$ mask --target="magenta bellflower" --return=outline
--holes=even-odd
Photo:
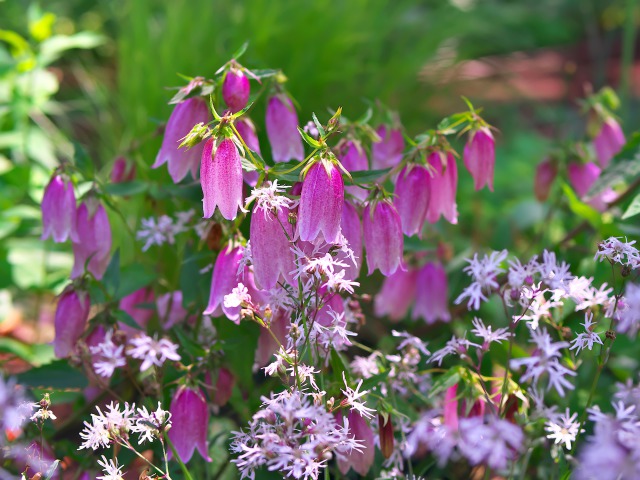
[[[70,278],[77,278],[84,273],[85,265],[88,261],[87,269],[98,281],[102,278],[110,260],[110,252],[112,241],[110,224],[104,206],[91,199],[80,205],[76,213],[76,221],[77,241],[73,240],[74,263]]]
[[[403,251],[403,237],[400,218],[395,208],[389,201],[383,200],[366,206],[363,215],[364,238],[369,276],[378,268],[385,277],[395,273],[398,268],[405,269],[402,261]]]
[[[546,201],[549,195],[551,187],[557,175],[557,168],[554,162],[548,159],[546,159],[537,165],[534,181],[534,192],[538,201],[542,202]]]
[[[584,197],[589,191],[592,186],[600,175],[602,169],[592,162],[584,163],[576,162],[572,162],[568,164],[567,170],[569,181],[579,197]]]
[[[418,272],[416,279],[416,299],[412,316],[414,319],[421,318],[428,324],[432,324],[437,321],[450,322],[451,316],[448,307],[448,282],[445,269],[440,265],[433,263],[426,263]]]
[[[218,255],[213,270],[209,300],[207,308],[203,313],[215,317],[223,315],[224,296],[230,294],[234,288],[238,285],[238,271],[243,255],[244,248],[241,245],[234,248],[229,243]]]
[[[396,183],[394,203],[401,220],[403,233],[408,236],[417,234],[420,238],[424,225],[429,205],[430,197],[430,175],[428,170],[424,166],[415,164],[404,167],[397,178]]]
[[[344,168],[350,172],[368,170],[368,162],[365,150],[359,142],[349,140],[341,146],[340,151],[339,158]],[[366,200],[369,191],[365,189],[354,185],[345,187],[346,192],[352,195],[356,198],[362,201]]]
[[[404,148],[404,139],[401,130],[397,129],[393,129],[384,125],[380,125],[375,132],[381,137],[381,142],[374,142],[371,148],[372,152],[372,165],[373,169],[383,169],[395,167],[402,159]]]
[[[207,440],[209,421],[209,410],[204,395],[200,389],[193,389],[182,385],[176,391],[173,397],[170,408],[172,426],[168,433],[170,439],[181,461],[185,463],[189,461],[196,448],[205,460],[211,461],[208,454]]]
[[[223,138],[213,152],[215,140],[211,139],[206,142],[202,153],[201,174],[200,180],[203,193],[203,202],[204,218],[211,218],[217,206],[224,218],[228,220],[235,220],[239,209],[242,209],[243,200],[243,180],[241,158],[237,148],[233,140],[229,138]]]
[[[133,181],[136,175],[136,168],[134,163],[130,163],[123,157],[118,157],[115,161],[112,167],[110,178],[112,183],[116,183],[129,182]]]
[[[623,130],[614,118],[609,118],[604,121],[600,130],[593,142],[596,153],[599,163],[602,168],[607,168],[609,165],[612,159],[622,148],[625,145],[626,141]]]
[[[235,125],[238,133],[247,146],[253,151],[257,153],[261,156],[261,151],[259,141],[256,133],[254,124],[247,118],[241,118],[236,120]],[[243,171],[243,177],[245,182],[252,187],[256,186],[259,177],[259,173],[256,169],[251,171]]]
[[[222,95],[223,99],[231,111],[235,113],[241,110],[247,106],[250,93],[250,84],[248,79],[244,73],[240,70],[233,68],[226,73],[222,87]]]
[[[360,442],[362,449],[360,450],[352,449],[350,453],[338,457],[337,462],[341,473],[345,476],[351,467],[360,477],[365,477],[373,464],[375,457],[375,439],[374,434],[366,419],[361,416],[358,412],[352,410],[348,413],[347,417],[349,424],[349,436]],[[338,413],[338,422],[342,424],[342,413]]]
[[[409,309],[415,300],[417,271],[413,269],[409,269],[405,271],[398,269],[394,274],[390,275],[384,279],[381,290],[376,296],[374,302],[374,309],[377,316],[387,316],[393,321],[398,321],[404,318],[407,314]]]
[[[342,252],[338,252],[338,256],[347,266],[345,269],[345,278],[348,280],[355,280],[359,275],[362,263],[363,246],[362,229],[362,225],[360,217],[356,208],[351,202],[345,200],[342,212],[341,225],[341,230],[349,245],[349,248],[352,250],[356,260],[355,265],[350,259],[346,258],[346,254]]]
[[[207,123],[210,119],[209,110],[204,100],[198,97],[193,97],[175,105],[166,126],[162,144],[152,168],[157,168],[167,162],[169,173],[174,183],[178,183],[191,171],[192,177],[197,179],[198,169],[203,149],[202,143],[189,149],[179,147],[182,140],[191,130],[193,126],[199,123]]]
[[[296,160],[300,161],[304,159],[304,147],[299,133],[297,129],[298,125],[298,117],[292,102],[288,97],[281,95],[277,95],[270,98],[267,106],[265,123],[267,135],[272,149],[272,157],[274,162],[286,162],[292,160]]]
[[[458,212],[457,214],[456,194],[458,178],[457,167],[455,159],[451,153],[437,152],[433,152],[428,156],[427,160],[429,164],[433,169],[432,176],[429,181],[430,198],[427,213],[427,221],[430,223],[436,223],[441,215],[448,221],[453,224],[457,224]]]
[[[82,291],[71,289],[67,289],[60,296],[56,310],[54,323],[55,327],[54,352],[56,357],[61,358],[66,357],[74,352],[75,346],[85,330],[90,310],[90,299],[88,293]]]
[[[54,241],[59,243],[65,241],[69,238],[73,240],[77,240],[76,229],[76,201],[72,182],[60,175],[54,175],[45,189],[41,205],[42,213],[43,229],[42,240],[52,237]]]
[[[493,182],[494,176],[495,154],[495,142],[492,133],[488,127],[482,127],[476,130],[472,130],[470,137],[464,148],[464,152],[463,157],[465,166],[474,179],[474,184],[475,190],[481,190],[486,184],[491,192],[494,190]]]
[[[142,329],[145,329],[149,321],[154,316],[154,310],[153,306],[154,298],[154,294],[152,289],[147,287],[137,290],[121,299],[119,305],[120,309],[127,313]],[[135,329],[125,324],[120,324],[120,328],[126,331],[133,333]],[[151,308],[147,307],[151,304]]]

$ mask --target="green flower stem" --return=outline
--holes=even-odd
[[[179,465],[183,473],[186,480],[193,480],[193,479],[188,470],[186,466],[182,461],[179,456],[175,447],[166,433],[165,433],[164,437],[171,450],[173,454],[174,459]]]

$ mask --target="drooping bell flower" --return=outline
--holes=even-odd
[[[592,186],[600,175],[602,169],[592,162],[585,163],[577,162],[572,162],[568,164],[567,170],[569,181],[579,197],[584,197],[589,191]]]
[[[534,193],[539,202],[543,202],[547,200],[552,185],[557,175],[557,168],[554,162],[549,159],[547,159],[538,164],[535,175],[534,184]]]
[[[603,123],[600,131],[594,139],[594,146],[599,163],[602,168],[607,168],[613,158],[622,148],[625,145],[626,141],[624,134],[620,126],[616,120],[612,118],[608,118]]]
[[[393,129],[384,125],[380,125],[375,132],[381,137],[381,142],[374,142],[371,148],[372,152],[372,169],[383,169],[395,167],[402,159],[404,148],[404,139],[401,130],[397,129]]]
[[[195,124],[209,122],[210,116],[208,108],[204,100],[199,97],[193,97],[175,105],[166,126],[162,144],[152,168],[157,168],[168,162],[169,173],[174,183],[180,182],[190,170],[193,178],[197,178],[199,164],[202,156],[203,144],[199,144],[189,149],[185,147],[179,148],[182,139],[189,134]]]
[[[54,352],[57,358],[62,358],[66,357],[73,352],[76,344],[84,332],[88,319],[90,308],[90,302],[89,293],[82,291],[68,288],[60,296],[56,310],[54,323],[55,327]]]
[[[235,126],[240,136],[248,147],[262,156],[258,138],[256,134],[255,127],[251,121],[251,120],[244,118],[236,119]],[[259,174],[257,170],[249,171],[243,171],[243,177],[245,182],[250,186],[255,187],[259,178]]]
[[[469,418],[477,416],[483,416],[486,408],[486,404],[483,398],[479,398],[474,401],[472,407],[467,409],[467,400],[463,399],[459,400],[457,390],[459,384],[455,384],[446,390],[445,395],[443,409],[443,424],[448,426],[453,432],[458,430],[459,417],[465,418]]]
[[[412,317],[415,319],[420,318],[424,319],[427,324],[432,324],[437,321],[450,322],[451,316],[448,307],[448,282],[446,272],[441,265],[432,263],[427,263],[418,271],[416,279],[416,300],[414,305]]]
[[[389,201],[383,200],[373,204],[369,203],[365,208],[363,215],[364,237],[369,276],[378,268],[385,277],[395,273],[398,268],[404,269],[402,261],[404,243],[400,218],[395,208]]]
[[[356,207],[348,201],[345,201],[342,212],[341,223],[341,230],[343,235],[346,239],[355,259],[355,264],[342,250],[338,254],[338,258],[348,266],[345,269],[345,279],[350,280],[355,280],[359,275],[362,263],[363,246],[362,233],[362,224]]]
[[[394,432],[391,414],[382,415],[383,414],[378,413],[379,443],[381,452],[384,458],[388,459],[393,454],[395,441]]]
[[[177,324],[184,322],[187,319],[188,313],[183,306],[183,295],[181,290],[178,290],[164,294],[157,297],[156,302],[156,306],[161,326],[166,330]]]
[[[424,166],[413,164],[403,168],[396,180],[394,204],[400,217],[402,225],[402,230],[405,235],[410,236],[417,234],[420,238],[425,222],[430,199],[430,175],[428,170]]]
[[[299,133],[297,129],[298,125],[298,117],[292,102],[288,97],[281,95],[275,95],[270,98],[267,106],[266,115],[266,130],[272,151],[272,158],[274,162],[286,162],[292,160],[296,160],[300,161],[304,159],[304,147]]]
[[[272,356],[278,349],[278,344],[274,338],[266,328],[261,328],[258,340],[258,345],[255,352],[254,361],[254,369],[262,367],[270,362]],[[270,324],[270,329],[273,334],[281,344],[286,344],[286,338],[290,325],[290,317],[287,311],[283,309],[277,309],[273,314]]]
[[[398,269],[394,274],[390,275],[384,279],[380,292],[376,295],[374,303],[374,309],[377,316],[387,316],[394,321],[398,321],[405,317],[409,309],[415,300],[416,288],[417,271],[412,269],[405,271]]]
[[[102,204],[98,204],[93,198],[80,205],[76,213],[76,222],[77,241],[73,240],[74,263],[71,275],[72,279],[81,276],[84,272],[85,265],[88,261],[87,269],[96,279],[100,280],[104,274],[110,259],[109,255],[112,241],[110,224],[105,210]]]
[[[374,461],[375,457],[375,440],[373,431],[364,418],[360,414],[355,411],[350,411],[347,416],[349,428],[349,436],[359,442],[362,447],[361,451],[354,449],[346,455],[337,457],[338,466],[342,474],[346,475],[350,468],[362,477],[366,476]],[[342,425],[342,413],[338,411],[337,418],[338,423]]]
[[[243,200],[243,180],[241,158],[237,148],[233,140],[229,138],[224,138],[213,152],[215,140],[211,139],[206,142],[202,153],[201,172],[200,180],[203,193],[203,202],[204,218],[211,218],[217,206],[224,219],[233,220],[237,217],[238,208],[242,209]]]
[[[438,152],[434,152],[428,156],[427,160],[429,164],[433,169],[431,178],[429,179],[430,195],[429,204],[427,212],[427,221],[430,223],[436,223],[441,215],[448,221],[453,224],[457,224],[458,211],[457,213],[456,194],[458,177],[456,161],[451,153]]]
[[[235,377],[232,372],[227,369],[228,368],[221,367],[218,372],[214,391],[212,401],[213,404],[220,407],[225,405],[231,397],[233,388],[235,384]]]
[[[152,304],[154,300],[154,294],[152,289],[147,287],[148,288],[142,288],[126,296],[120,300],[119,308],[125,312],[144,330],[152,317],[155,309],[147,307],[148,304]],[[133,332],[133,329],[127,325],[121,324],[120,326],[123,330]]]
[[[463,157],[465,166],[474,179],[474,186],[476,191],[481,190],[486,184],[492,192],[494,189],[493,185],[495,158],[495,142],[490,130],[488,127],[480,127],[479,129],[471,131],[469,139],[464,148],[464,152]]]
[[[344,168],[349,172],[360,171],[364,171],[368,170],[368,162],[365,150],[359,142],[349,140],[341,146],[340,151],[339,158]],[[368,191],[365,189],[354,185],[345,187],[345,190],[350,194],[362,201],[366,199],[368,195]]]
[[[248,79],[242,71],[232,67],[226,74],[222,86],[222,95],[223,99],[231,111],[235,113],[241,110],[247,106],[250,93],[250,84]]]
[[[41,205],[42,213],[43,229],[42,240],[53,237],[54,241],[59,243],[66,241],[69,237],[73,241],[77,240],[76,229],[76,201],[72,182],[60,175],[54,175],[45,189]]]
[[[234,248],[229,243],[218,255],[213,269],[209,300],[207,308],[203,313],[215,317],[221,316],[223,312],[223,308],[224,296],[230,294],[233,289],[238,285],[238,271],[243,255],[244,248],[241,245]]]
[[[118,157],[115,161],[112,167],[110,178],[112,183],[116,183],[129,182],[134,180],[136,173],[136,168],[134,163],[130,163],[123,157]]]
[[[172,426],[168,432],[169,438],[173,444],[180,459],[183,463],[188,463],[196,449],[206,461],[211,461],[208,454],[207,440],[209,421],[209,412],[205,398],[202,392],[199,388],[195,390],[185,386],[181,386],[175,391],[170,407]]]
[[[293,226],[289,222],[288,209],[282,207],[276,215],[269,210],[265,210],[255,207],[251,218],[250,229],[251,250],[253,261],[253,268],[255,281],[258,287],[264,290],[269,290],[275,287],[280,278],[291,279],[290,272],[295,268],[295,257],[290,248],[290,241],[294,236]]]
[[[321,232],[326,243],[336,243],[339,239],[341,218],[344,202],[344,185],[341,173],[335,165],[329,161],[322,160],[312,165],[304,178],[298,212],[298,218],[297,225],[300,240],[314,242]]]

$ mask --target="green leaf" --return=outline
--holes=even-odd
[[[120,281],[120,251],[118,248],[113,255],[109,264],[106,270],[102,281],[106,289],[111,296],[115,296],[118,292]]]
[[[65,389],[84,389],[89,384],[82,371],[73,368],[66,359],[60,359],[47,364],[27,371],[21,374],[17,375],[17,379],[20,384],[36,388]]]
[[[640,173],[640,132],[635,132],[623,148],[614,158],[611,165],[606,169],[602,173],[588,192],[588,196],[594,196],[624,181],[629,182],[633,181]]]
[[[238,59],[245,53],[248,47],[249,43],[250,42],[244,42],[240,48],[232,55],[232,58],[237,60]]]
[[[149,189],[149,184],[145,182],[141,181],[129,181],[131,182],[111,183],[104,187],[104,192],[110,195],[117,196],[130,196],[145,192]]]
[[[462,373],[463,367],[458,366],[452,368],[442,375],[435,380],[431,389],[428,396],[431,398],[441,392],[460,382]]]
[[[631,203],[626,210],[622,217],[623,220],[626,219],[630,218],[639,214],[640,214],[640,194],[638,194],[632,201]]]
[[[121,310],[113,311],[113,316],[120,322],[136,330],[144,330],[127,312]]]
[[[205,349],[201,347],[199,343],[189,338],[183,333],[181,329],[177,328],[173,330],[177,337],[180,344],[192,357],[196,358],[203,357],[206,353]]]
[[[594,228],[599,229],[602,222],[600,213],[592,207],[582,202],[567,183],[563,183],[562,186],[564,193],[569,203],[569,207],[573,213],[583,219],[588,221]]]
[[[72,49],[92,49],[104,43],[106,38],[94,32],[80,32],[75,34],[67,36],[59,35],[53,36],[41,43],[40,54],[39,53],[40,60],[43,65],[47,65],[55,61],[65,52]]]
[[[45,474],[44,479],[45,480],[51,480],[60,462],[60,460],[55,460],[51,465]]]
[[[115,299],[120,299],[142,288],[147,286],[157,279],[157,274],[151,271],[146,267],[140,264],[131,264],[122,268],[120,274],[120,282],[118,290],[115,296]]]
[[[318,119],[314,111],[312,114],[312,118],[315,125],[321,137],[325,137],[326,133],[322,125]]]
[[[259,79],[267,78],[275,76],[279,73],[279,70],[275,69],[259,69],[253,70],[252,68],[251,72],[253,76],[258,78]]]
[[[350,172],[353,180],[353,184],[357,185],[362,184],[370,183],[388,173],[392,168],[386,168],[388,169],[372,170],[365,170]]]
[[[363,390],[370,390],[378,386],[386,380],[391,370],[387,370],[387,371],[374,375],[368,378],[364,379],[361,388]]]
[[[298,126],[297,128],[304,141],[312,147],[315,148],[320,148],[320,143],[308,134],[303,129]]]

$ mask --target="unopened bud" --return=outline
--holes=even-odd
[[[182,138],[182,142],[180,143],[179,148],[185,147],[188,149],[192,148],[200,143],[209,136],[209,131],[208,126],[201,122],[193,126],[190,132],[186,136]]]
[[[378,417],[379,433],[380,449],[384,457],[387,459],[393,454],[394,446],[394,437],[393,426],[390,414],[383,415],[379,413]]]
[[[626,277],[630,275],[632,270],[630,266],[628,265],[624,265],[621,270],[621,273],[623,277]]]

